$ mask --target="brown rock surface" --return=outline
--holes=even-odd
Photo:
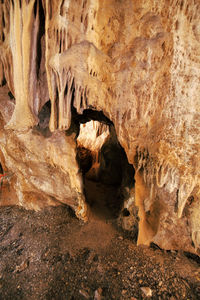
[[[87,213],[82,187],[82,182],[76,161],[76,143],[74,134],[66,135],[64,131],[72,128],[75,121],[79,120],[86,110],[101,111],[114,125],[117,137],[127,156],[129,163],[135,167],[135,186],[134,191],[128,186],[129,204],[127,198],[124,207],[138,207],[139,225],[138,244],[147,244],[154,242],[166,249],[182,249],[197,253],[200,245],[200,193],[199,188],[200,170],[200,106],[199,99],[200,32],[199,21],[200,5],[199,0],[124,1],[114,0],[40,1],[32,0],[12,1],[6,0],[0,3],[0,48],[2,54],[0,60],[0,84],[6,82],[15,99],[15,106],[13,100],[0,96],[1,124],[1,147],[0,158],[5,170],[14,172],[12,183],[18,195],[18,203],[33,208],[42,207],[44,202],[40,198],[44,198],[46,204],[58,201],[71,205],[78,212],[76,207],[80,208],[83,219]],[[39,114],[50,97],[51,103],[50,128],[52,134],[42,126]],[[131,213],[132,219],[137,217]],[[123,188],[127,185],[122,181]]]

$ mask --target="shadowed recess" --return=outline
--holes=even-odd
[[[82,173],[86,200],[94,214],[104,219],[108,219],[118,217],[126,197],[124,191],[125,188],[131,189],[134,185],[134,170],[133,166],[129,164],[124,150],[119,143],[112,123],[103,113],[90,110],[88,110],[79,118],[80,126],[79,134],[77,138],[77,160]],[[79,115],[76,115],[76,119],[78,119]]]

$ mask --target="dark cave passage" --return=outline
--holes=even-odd
[[[105,117],[102,124],[101,120],[91,120],[92,116],[89,121],[83,124],[80,124],[80,129],[77,141],[77,158],[83,177],[84,188],[86,200],[90,207],[92,212],[97,216],[103,219],[110,219],[118,217],[123,207],[123,203],[129,196],[129,191],[134,185],[134,170],[133,166],[129,164],[124,150],[121,146],[117,138],[113,124],[110,122],[105,121]]]
[[[77,142],[77,161],[83,177],[84,192],[86,200],[94,214],[102,219],[110,219],[118,217],[120,215],[127,218],[130,214],[129,212],[124,206],[124,202],[129,198],[131,189],[134,187],[134,168],[129,163],[125,152],[118,140],[113,123],[100,111],[95,111],[91,109],[84,110],[82,115],[79,115],[74,107],[72,107],[72,120],[71,127],[66,131],[66,135],[70,135],[72,132],[76,132]],[[51,111],[51,102],[47,101],[41,109],[38,116],[39,118],[39,123],[36,128],[43,136],[48,137],[52,134],[49,130],[49,122]]]

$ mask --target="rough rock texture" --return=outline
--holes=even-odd
[[[4,123],[2,119],[1,123],[0,138],[1,145],[0,154],[1,164],[5,173],[11,172],[10,184],[15,188],[17,195],[17,200],[16,204],[22,205],[28,209],[33,209],[37,210],[49,205],[55,205],[62,203],[69,205],[76,210],[77,215],[84,219],[86,208],[85,199],[83,195],[82,182],[76,158],[76,144],[74,140],[74,135],[68,136],[63,132],[56,132],[52,135],[45,126],[45,120],[32,130],[26,132],[22,131],[4,130]],[[5,95],[1,94],[0,110],[5,112],[3,116],[7,121],[7,114],[13,111],[14,104],[10,100],[4,101]],[[2,196],[1,202],[3,205],[5,200]]]
[[[200,0],[137,0],[79,0],[73,1],[67,0],[51,1],[46,0],[12,1],[6,0],[0,3],[0,48],[2,54],[0,60],[0,84],[6,82],[15,99],[14,111],[11,118],[9,99],[4,105],[0,99],[1,113],[4,120],[1,124],[1,160],[7,170],[15,170],[16,178],[15,187],[20,200],[26,191],[36,191],[43,197],[51,196],[70,205],[72,200],[65,200],[73,190],[72,199],[79,198],[81,214],[86,216],[86,208],[81,188],[81,182],[75,160],[75,143],[72,136],[67,138],[64,131],[70,129],[74,113],[81,115],[86,109],[102,111],[107,118],[113,122],[119,142],[126,152],[129,162],[135,169],[135,184],[134,195],[129,190],[131,206],[136,204],[139,210],[139,225],[138,244],[148,244],[154,242],[166,249],[183,249],[197,253],[200,245],[200,192],[199,188],[200,176],[200,106],[199,102],[200,31],[199,21],[200,7]],[[50,130],[54,133],[49,137],[34,134],[34,127],[39,121],[39,111],[50,98],[51,103]],[[49,167],[56,176],[51,179]],[[65,156],[68,163],[62,163]],[[30,204],[34,207],[35,199]],[[31,174],[35,167],[36,173]]]

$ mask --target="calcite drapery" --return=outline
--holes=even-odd
[[[34,113],[34,108],[38,107],[37,90],[36,65],[37,47],[37,38],[39,27],[39,10],[37,4],[36,12],[34,12],[34,6],[38,2],[34,0],[28,1],[23,0],[21,1],[10,2],[10,46],[12,54],[13,66],[14,93],[16,101],[16,106],[12,117],[7,126],[9,128],[13,128],[22,130],[24,128],[30,127],[37,124],[37,116],[36,118],[37,108]],[[23,111],[23,118],[20,117]]]
[[[107,63],[105,57],[91,43],[85,41],[71,47],[70,49],[60,54],[57,54],[50,59],[49,64],[51,71],[51,88],[53,92],[50,96],[52,100],[52,111],[50,123],[50,129],[54,131],[57,127],[56,125],[58,122],[58,129],[69,129],[71,122],[71,108],[72,104],[76,107],[78,113],[82,113],[88,106],[86,99],[96,97],[95,101],[98,103],[106,95],[105,90],[106,90],[104,82],[95,78],[96,74],[94,70],[96,61],[102,65]],[[58,96],[58,106],[56,109],[56,99]],[[58,110],[58,121],[57,118],[57,108]],[[74,96],[73,103],[72,103],[72,99]]]
[[[148,244],[152,241],[166,248],[182,248],[189,251],[196,251],[199,247],[200,234],[198,221],[200,194],[199,188],[200,176],[199,172],[200,162],[199,158],[200,148],[200,110],[199,97],[200,31],[198,18],[200,10],[199,0],[169,0],[153,1],[127,0],[123,1],[113,0],[104,1],[96,0],[58,1],[42,0],[45,28],[43,54],[45,65],[49,96],[52,103],[50,126],[51,131],[68,129],[71,123],[71,110],[73,106],[80,115],[86,109],[102,110],[107,117],[114,123],[119,141],[126,151],[129,161],[136,168],[135,201],[139,208],[140,217],[138,243]],[[35,124],[40,103],[45,102],[37,92],[37,83],[39,79],[35,77],[35,58],[37,54],[36,39],[40,17],[38,6],[42,1],[7,1],[1,4],[1,47],[3,54],[1,60],[0,82],[5,78],[16,99],[15,113],[8,125],[17,129],[31,127]],[[23,19],[23,26],[19,25]]]

